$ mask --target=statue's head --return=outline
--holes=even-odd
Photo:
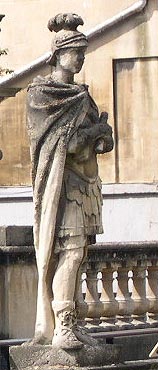
[[[51,48],[52,50],[52,54],[48,62],[55,67],[60,56],[60,64],[64,65],[66,63],[70,65],[69,67],[73,73],[78,73],[82,67],[84,60],[84,54],[86,49],[88,45],[88,41],[85,35],[77,30],[78,26],[84,23],[81,17],[75,14],[69,13],[59,14],[49,20],[48,27],[51,32],[54,31],[57,33],[53,39]]]

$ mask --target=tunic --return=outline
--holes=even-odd
[[[37,264],[40,259],[40,265],[47,265],[54,246],[55,237],[61,237],[67,235],[92,235],[103,232],[102,226],[101,215],[102,196],[101,195],[101,184],[98,174],[98,169],[95,149],[95,145],[97,138],[101,133],[98,109],[95,103],[89,94],[87,86],[83,85],[59,83],[55,81],[50,77],[47,78],[37,77],[28,89],[27,111],[28,125],[28,132],[30,137],[32,168],[32,177],[34,201],[34,241],[36,250]]]

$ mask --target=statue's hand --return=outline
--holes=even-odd
[[[75,153],[79,153],[85,149],[88,145],[93,146],[94,150],[98,153],[104,153],[112,150],[113,148],[112,129],[110,125],[105,122],[105,117],[107,117],[106,113],[102,113],[101,115],[101,119],[98,123],[91,127],[82,129],[83,130],[78,130],[78,132],[74,134],[70,140],[68,147],[68,153],[72,154]]]
[[[95,152],[98,154],[103,154],[103,153],[111,151],[113,148],[114,144],[112,136],[113,131],[112,130],[111,126],[107,123],[108,117],[108,113],[106,112],[102,112],[100,116],[98,128],[98,132],[100,135],[100,137],[98,137],[95,142]],[[97,137],[97,135],[95,136]]]
[[[110,136],[112,137],[112,133],[113,133],[111,126],[107,123],[100,123],[96,126],[98,126],[98,132],[103,135]]]
[[[114,143],[112,136],[107,135],[107,136],[100,137],[100,138],[96,140],[95,147],[95,152],[98,154],[103,154],[107,152],[109,152],[113,149]]]
[[[106,112],[101,112],[100,117],[99,119],[100,123],[107,123],[108,117],[108,113]]]
[[[102,112],[99,119],[100,127],[103,127],[103,130],[106,135],[108,135],[112,136],[112,130],[111,126],[107,123],[108,117],[108,113],[106,112]]]
[[[96,140],[103,136],[107,135],[112,136],[112,130],[111,126],[110,126],[106,123],[100,123],[100,122],[89,128],[84,130],[85,141],[87,142],[88,141],[89,143],[96,142]]]

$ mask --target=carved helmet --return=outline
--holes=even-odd
[[[57,33],[54,38],[51,46],[52,54],[47,62],[52,65],[55,65],[56,57],[56,52],[61,49],[72,48],[76,48],[87,47],[88,45],[88,41],[85,35],[77,30],[78,25],[83,25],[84,23],[81,17],[75,14],[69,13],[65,13],[63,14],[59,14],[49,20],[48,24],[48,28],[51,32],[54,31]]]

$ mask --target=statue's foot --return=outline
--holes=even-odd
[[[57,333],[54,333],[53,339],[52,341],[52,345],[62,349],[80,349],[83,347],[83,343],[79,340],[73,331],[74,330],[68,329],[64,329]]]

